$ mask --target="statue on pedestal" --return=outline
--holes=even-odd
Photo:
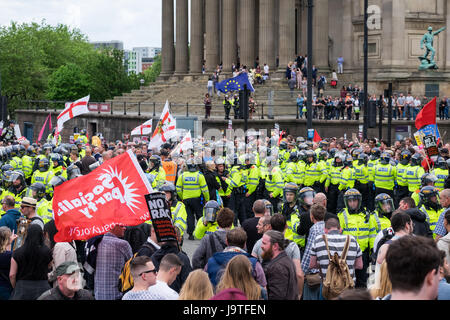
[[[434,60],[435,55],[436,51],[433,47],[433,42],[434,36],[435,36],[446,29],[446,27],[443,27],[438,30],[434,32],[433,31],[432,27],[430,26],[427,33],[425,33],[421,40],[420,45],[420,47],[423,51],[424,47],[424,43],[425,44],[426,52],[424,56],[418,57],[421,62],[419,69],[420,70],[438,69],[438,68]],[[431,51],[431,57],[429,60],[428,56]]]

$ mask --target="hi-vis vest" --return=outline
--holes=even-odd
[[[352,235],[357,241],[360,247],[361,251],[363,251],[369,248],[369,240],[370,232],[369,219],[366,219],[366,215],[363,211],[355,214],[349,214],[345,207],[341,212],[338,213],[338,217],[340,222],[341,229],[343,230],[342,234],[347,235]]]
[[[162,166],[166,174],[166,180],[175,184],[177,171],[177,166],[174,161],[162,161]]]

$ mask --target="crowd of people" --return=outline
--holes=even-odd
[[[342,138],[327,138],[318,143],[289,135],[262,137],[208,140],[202,137],[193,138],[194,148],[181,154],[174,152],[176,141],[170,140],[158,149],[148,150],[147,144],[117,141],[91,146],[84,131],[75,142],[54,145],[49,141],[44,144],[2,139],[0,149],[2,177],[2,216],[0,220],[0,298],[16,300],[178,300],[241,300],[402,299],[449,299],[449,247],[450,211],[449,144],[440,145],[438,158],[431,159],[409,139],[395,142],[390,148],[384,140],[348,141]],[[108,233],[85,241],[55,242],[56,228],[52,208],[53,187],[87,174],[109,159],[129,150],[133,151],[153,190],[165,193],[178,239],[159,243],[150,220],[138,226],[115,225]],[[337,288],[331,277],[336,274],[332,259],[344,261],[347,278],[340,279],[344,286]],[[191,258],[183,249],[184,241],[194,241],[196,248]],[[133,280],[128,287],[118,284],[126,269]],[[23,225],[27,226],[26,237],[20,232]]]

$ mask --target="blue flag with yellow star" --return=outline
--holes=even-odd
[[[231,91],[237,91],[244,90],[244,85],[247,85],[247,89],[253,92],[255,91],[253,87],[250,82],[249,82],[247,73],[244,72],[239,75],[235,77],[224,80],[219,83],[216,84],[216,89],[223,93],[227,93]]]

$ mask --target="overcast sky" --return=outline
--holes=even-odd
[[[0,0],[0,26],[9,26],[12,20],[19,23],[40,22],[45,19],[47,24],[54,25],[61,23],[66,24],[74,28],[79,28],[83,34],[87,35],[90,41],[104,41],[119,40],[123,42],[125,50],[140,46],[161,47],[161,0]]]

